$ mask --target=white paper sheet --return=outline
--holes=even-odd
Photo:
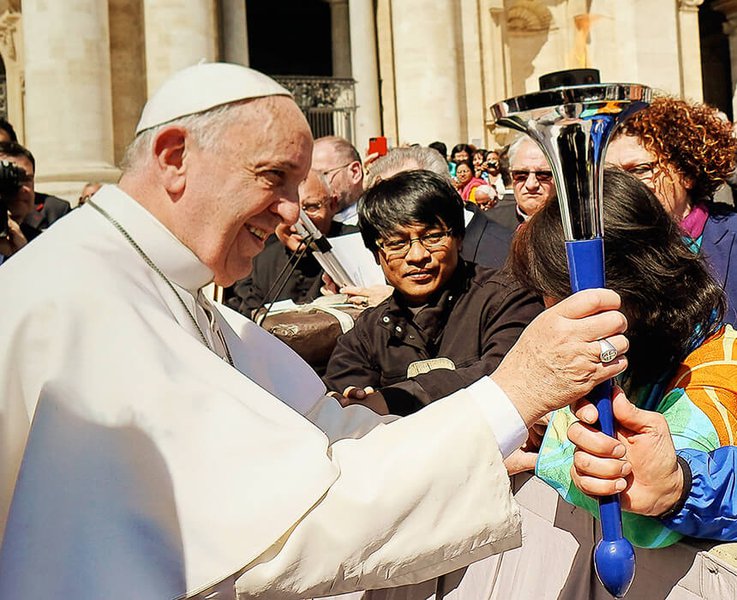
[[[384,284],[385,278],[380,266],[376,262],[373,255],[364,245],[360,233],[354,233],[329,239],[335,254],[358,287],[366,287]]]

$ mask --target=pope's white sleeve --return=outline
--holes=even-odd
[[[487,423],[494,435],[504,459],[527,440],[528,431],[518,411],[506,394],[497,384],[488,377],[484,377],[466,389],[478,405]],[[325,396],[304,416],[321,429],[328,437],[331,443],[347,437],[360,437],[379,424],[391,422],[399,417],[393,415],[381,416],[361,405],[351,405],[343,408],[338,401],[331,396]]]
[[[503,390],[492,380],[488,377],[484,377],[467,388],[479,406],[495,436],[503,457],[507,457],[524,443],[528,435],[528,429],[516,408]]]
[[[361,437],[379,425],[392,422],[400,418],[394,415],[381,416],[365,406],[356,404],[343,407],[336,398],[330,395],[326,395],[315,403],[311,410],[302,415],[325,433],[331,445],[341,439]]]
[[[466,389],[425,407],[417,413],[387,424],[378,424],[358,439],[343,439],[329,446],[330,457],[341,473],[326,493],[277,543],[245,568],[236,585],[239,598],[293,599],[361,589],[373,589],[421,582],[520,544],[519,516],[499,448],[477,399]]]

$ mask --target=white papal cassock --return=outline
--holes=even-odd
[[[519,517],[499,450],[510,451],[521,439],[520,419],[503,393],[488,378],[405,419],[381,418],[360,406],[342,410],[308,366],[283,344],[237,314],[221,307],[215,315],[234,359],[235,369],[207,347],[173,291],[111,223],[89,205],[69,215],[0,267],[0,338],[0,529],[0,598],[161,599],[186,596],[232,598],[236,578],[239,597],[291,598],[405,584],[424,580],[520,544]],[[212,272],[136,202],[115,187],[107,185],[94,198],[126,230],[167,277],[210,337],[205,312],[195,300],[201,288],[212,280]]]

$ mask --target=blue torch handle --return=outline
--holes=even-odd
[[[610,594],[617,598],[624,597],[634,578],[635,568],[634,549],[628,540],[623,537],[621,510],[619,494],[600,498],[599,504],[602,533],[602,538],[595,549],[594,562],[598,578]],[[574,293],[584,289],[605,287],[603,239],[599,237],[587,240],[567,241],[566,248],[571,284]],[[612,392],[612,381],[607,381],[595,387],[588,398],[596,407],[599,414],[599,425],[602,432],[614,437],[614,419],[611,400]]]

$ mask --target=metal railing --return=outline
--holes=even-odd
[[[332,78],[301,76],[274,76],[274,78],[292,93],[296,102],[306,116],[315,138],[327,135],[335,135],[348,139],[351,143],[355,143],[355,97],[354,80],[349,78]]]

